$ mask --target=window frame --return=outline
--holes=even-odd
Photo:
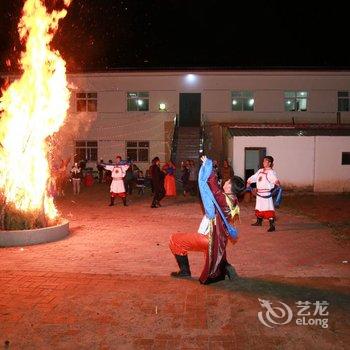
[[[348,91],[343,90],[339,90],[338,92],[337,90],[337,103],[338,101],[337,108],[337,112],[349,112],[350,110],[350,92]],[[340,101],[347,101],[347,109],[340,109]],[[347,96],[340,96],[341,93],[347,94]]]
[[[231,108],[231,112],[254,112],[255,110],[255,104],[254,91],[248,90],[231,90],[231,97],[230,101]],[[238,100],[238,106],[240,106],[240,108],[238,109],[234,109],[234,105],[233,102],[234,100]],[[246,108],[246,106],[250,104],[249,103],[250,100],[253,100],[252,109]]]
[[[342,165],[350,165],[350,156],[350,152],[342,152],[341,166]],[[348,158],[349,160],[345,159]]]
[[[137,159],[131,159],[135,162],[144,162],[148,163],[150,159],[150,141],[144,140],[126,140],[125,143],[125,153],[127,158],[129,157],[128,152],[129,148],[131,150],[136,150]],[[140,160],[140,155],[139,151],[142,150],[144,150],[147,149],[147,160]],[[139,145],[142,143],[148,143],[148,147],[142,146]],[[128,146],[128,143],[136,143],[136,146]]]
[[[148,91],[127,91],[126,96],[126,111],[129,112],[149,112],[150,110],[150,95]],[[134,104],[137,106],[137,109],[129,109],[129,101],[136,101],[134,100],[139,101],[137,100],[147,101],[147,109],[141,109],[142,107],[142,105],[137,104],[139,103]],[[130,94],[134,94],[137,95],[133,97],[129,96]],[[141,96],[143,95],[148,95],[146,96]]]
[[[80,92],[76,92],[75,96],[76,102],[75,107],[76,105],[76,112],[79,113],[96,113],[98,109],[98,93],[96,92],[88,91],[90,92],[82,91],[78,91]],[[86,102],[85,103],[85,110],[79,110],[78,105],[79,101],[80,103],[82,101]],[[89,107],[93,101],[95,105],[95,109],[90,110]],[[85,95],[83,96],[78,96],[80,95]],[[96,96],[91,96],[91,95],[95,95]]]
[[[76,162],[83,160],[91,161],[93,162],[97,162],[98,158],[98,141],[96,140],[75,140],[74,143],[74,149],[75,153],[74,160]],[[84,149],[85,151],[85,158],[83,159],[79,159],[75,156],[79,155],[80,157],[81,153],[77,150],[82,150]],[[92,153],[91,150],[93,149],[97,150],[96,151],[96,159],[91,157]],[[87,143],[96,143],[96,147],[95,145],[90,145]],[[81,145],[83,143],[85,143],[85,145]],[[80,143],[80,144],[79,146],[78,143]]]
[[[283,98],[284,104],[284,111],[287,112],[307,112],[308,110],[308,104],[310,95],[308,90],[285,90],[284,93],[284,100]],[[299,100],[306,100],[306,105],[305,109],[301,109],[299,108],[300,104]],[[294,109],[287,109],[286,104],[287,106],[287,101],[291,101],[294,106]],[[291,94],[293,96],[287,96],[287,94]],[[305,98],[302,94],[305,93]]]

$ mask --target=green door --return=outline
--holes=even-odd
[[[180,97],[179,102],[180,103],[179,110],[180,111],[179,116],[179,126],[195,127],[200,126],[201,114],[201,93],[180,93]]]

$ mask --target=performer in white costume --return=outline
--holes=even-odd
[[[270,226],[267,232],[271,232],[275,231],[275,210],[271,193],[272,189],[276,186],[280,186],[280,183],[277,177],[276,173],[272,168],[274,159],[270,156],[266,156],[263,160],[263,168],[259,170],[247,180],[247,188],[252,183],[256,183],[257,192],[256,196],[256,200],[255,213],[257,220],[252,226],[262,226],[263,219],[268,219]]]
[[[124,183],[124,178],[126,174],[126,170],[129,168],[129,164],[120,164],[121,162],[121,157],[117,155],[116,160],[116,164],[114,165],[106,165],[104,166],[106,170],[108,170],[112,172],[112,181],[110,186],[110,190],[111,200],[109,206],[113,206],[115,201],[115,197],[117,196],[121,198],[125,207],[126,205],[126,195]]]

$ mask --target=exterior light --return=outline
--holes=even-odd
[[[185,80],[186,78],[186,82],[192,84],[196,82],[197,78],[197,76],[193,74],[187,74]]]
[[[166,104],[164,103],[160,103],[159,106],[159,110],[162,111],[166,111]]]

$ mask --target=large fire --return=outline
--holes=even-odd
[[[23,72],[21,76],[6,88],[0,102],[0,172],[1,228],[4,228],[4,217],[8,207],[33,217],[40,217],[41,225],[46,221],[46,225],[56,219],[58,214],[52,199],[48,191],[48,182],[50,178],[50,169],[48,158],[50,146],[48,138],[53,134],[58,131],[64,122],[69,104],[69,91],[67,86],[65,62],[58,52],[50,49],[50,43],[58,28],[58,23],[60,19],[64,18],[71,0],[64,0],[64,9],[49,13],[41,0],[25,0],[22,17],[18,26],[20,38],[25,48],[21,55],[20,66]]]

